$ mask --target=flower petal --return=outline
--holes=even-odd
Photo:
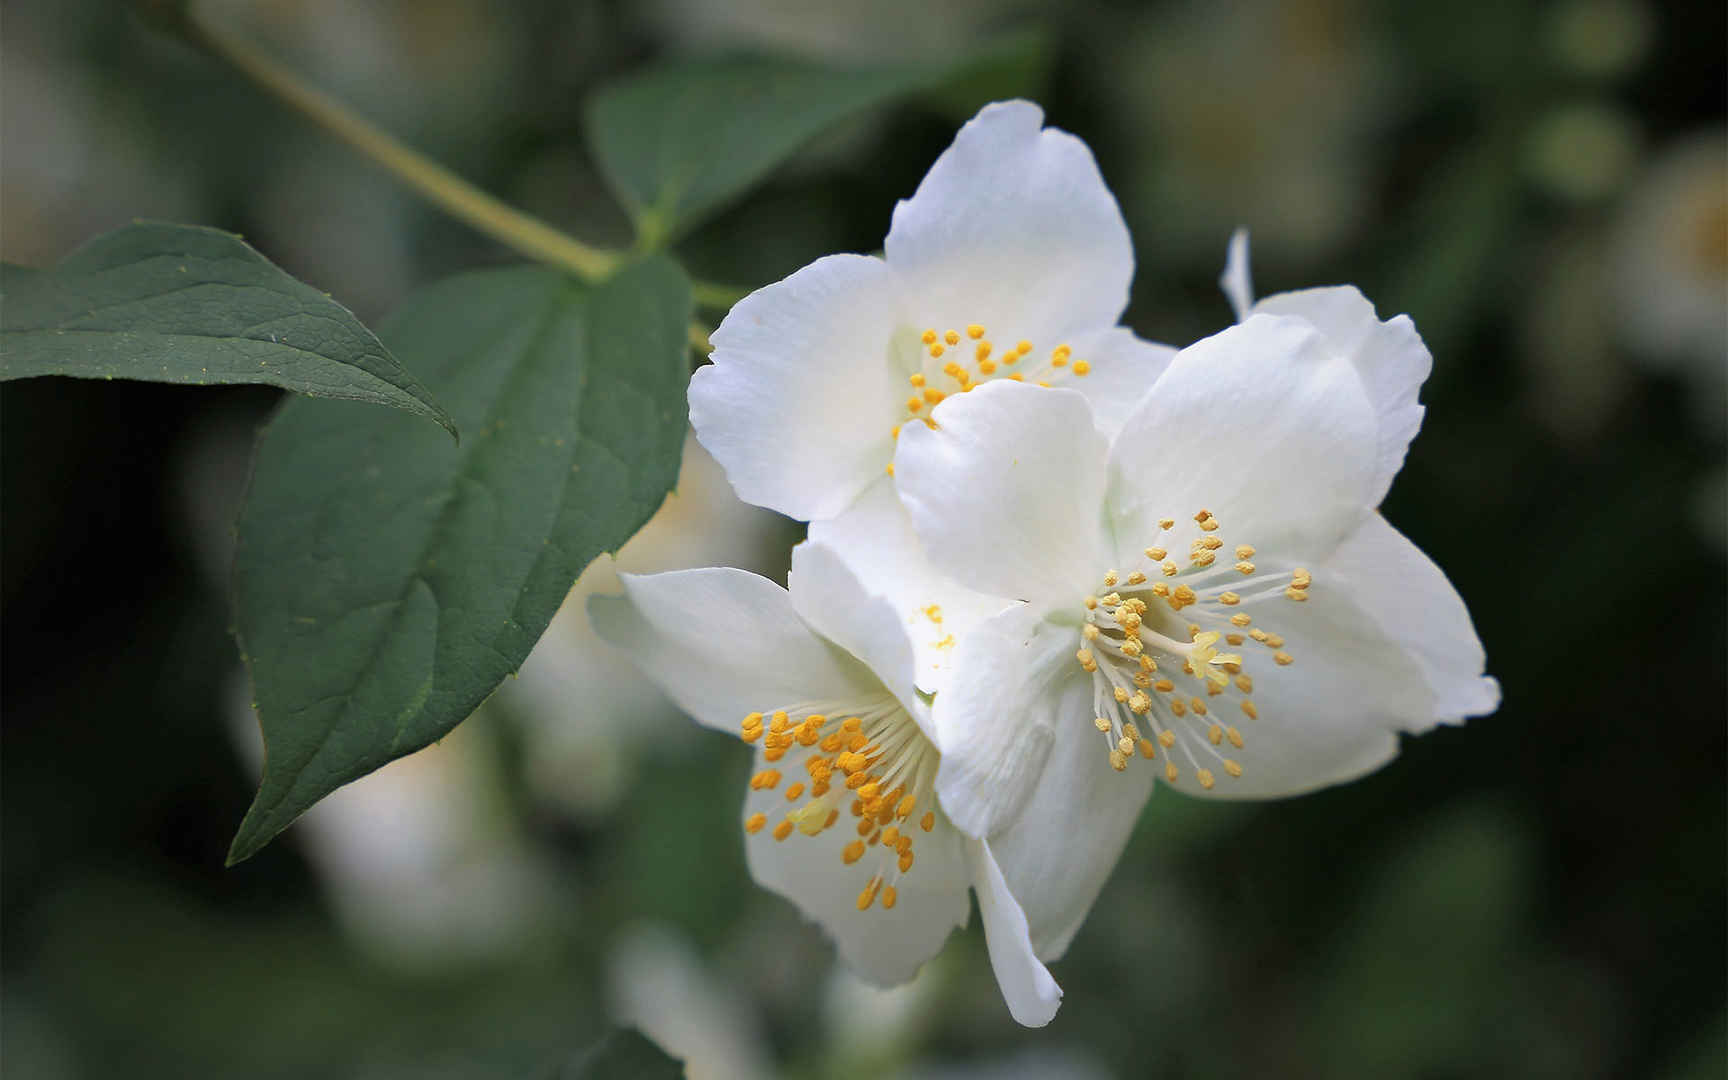
[[[1177,750],[1169,758],[1182,769],[1175,788],[1188,794],[1216,798],[1273,798],[1299,794],[1354,779],[1380,767],[1398,752],[1398,731],[1420,731],[1432,726],[1432,696],[1419,666],[1318,569],[1307,601],[1299,604],[1278,601],[1269,611],[1254,613],[1254,625],[1282,636],[1282,650],[1294,659],[1287,666],[1274,663],[1270,648],[1246,641],[1239,649],[1253,683],[1254,719],[1243,718],[1220,697],[1212,700],[1213,716],[1218,723],[1237,722],[1245,746],[1215,754],[1201,740],[1186,744],[1200,767],[1209,767],[1218,779],[1209,792],[1198,784],[1195,763]],[[1220,776],[1225,757],[1242,766],[1240,777]]]
[[[1004,609],[1005,601],[964,588],[936,570],[919,543],[892,481],[884,477],[839,517],[810,523],[809,540],[832,549],[851,569],[865,590],[888,600],[912,642],[918,688],[936,693],[947,680],[957,643],[969,628]]]
[[[1412,721],[1407,730],[1421,732],[1434,723],[1459,723],[1466,717],[1486,715],[1497,708],[1501,696],[1495,679],[1484,676],[1485,654],[1463,601],[1437,565],[1378,514],[1370,515],[1320,572],[1320,580],[1347,594],[1353,603],[1418,665],[1434,698],[1428,725]]]
[[[794,546],[787,583],[793,607],[808,626],[861,661],[919,722],[927,737],[931,735],[927,707],[918,695],[914,680],[914,654],[908,635],[895,609],[884,598],[866,592],[855,575],[831,548],[807,541]]]
[[[1041,1027],[1053,1020],[1062,1000],[1062,990],[1033,951],[1026,918],[985,841],[968,839],[964,844],[985,930],[992,967],[1012,1017],[1023,1026]]]
[[[1086,375],[1067,378],[1055,385],[1081,393],[1090,405],[1096,426],[1108,438],[1113,437],[1179,351],[1171,346],[1144,341],[1126,327],[1115,327],[1075,341],[1073,355],[1090,365]]]
[[[936,744],[943,756],[936,782],[938,795],[951,820],[963,832],[975,837],[992,837],[1017,820],[1045,769],[1054,739],[1067,717],[1062,714],[1064,684],[1081,673],[1073,658],[1077,640],[1075,629],[1049,623],[1037,607],[1021,604],[971,629],[958,646],[953,677],[935,702]]]
[[[1228,246],[1227,260],[1219,282],[1239,322],[1247,319],[1254,306],[1249,250],[1249,234],[1247,228],[1237,228],[1233,234]]]
[[[1072,391],[1039,388],[1012,382],[995,382],[945,400],[932,414],[936,429],[910,423],[902,430],[895,460],[895,477],[900,497],[933,564],[968,588],[1010,599],[1069,601],[1083,596],[1107,556],[1100,526],[1107,445],[1095,429],[1086,400]]]
[[[1155,772],[1146,761],[1132,760],[1121,774],[1109,766],[1107,742],[1092,728],[1089,683],[1077,680],[1068,683],[1048,761],[1022,813],[1010,827],[991,836],[991,844],[1010,887],[1026,914],[1036,955],[1049,962],[1061,958],[1122,854],[1152,788]]]
[[[750,872],[759,883],[787,898],[809,919],[822,927],[834,940],[845,963],[864,980],[881,987],[907,982],[941,947],[952,929],[967,924],[970,908],[967,892],[971,879],[961,835],[941,820],[930,833],[917,836],[915,868],[898,879],[896,906],[885,910],[878,896],[868,910],[858,910],[859,895],[876,872],[895,872],[879,862],[883,848],[868,849],[863,859],[849,866],[842,861],[841,850],[858,837],[848,825],[838,825],[812,837],[794,830],[783,842],[773,839],[773,825],[795,806],[777,789],[748,792],[744,817],[763,813],[769,824],[744,840]],[[755,770],[770,768],[758,748]],[[852,822],[842,810],[841,821]]]
[[[1424,409],[1418,402],[1418,392],[1432,369],[1432,357],[1408,316],[1402,315],[1380,322],[1373,305],[1354,286],[1337,286],[1280,293],[1262,299],[1252,309],[1257,313],[1298,316],[1311,322],[1325,334],[1329,346],[1354,364],[1378,417],[1378,463],[1370,494],[1370,505],[1378,505],[1388,490],[1423,419]]]
[[[1042,128],[1043,111],[1027,101],[989,104],[967,123],[927,174],[912,197],[897,204],[885,245],[886,260],[908,283],[907,297],[924,323],[937,326],[983,325],[1003,340],[1030,339],[1043,348],[1055,347],[1067,336],[1113,325],[1126,305],[1134,264],[1127,226],[1085,143],[1063,131]]]
[[[721,463],[740,499],[804,520],[836,515],[882,473],[892,454],[891,430],[903,410],[904,378],[893,351],[893,336],[900,319],[895,277],[879,258],[833,254],[739,301],[712,336],[712,365],[697,370],[689,390],[690,418],[704,447]]]
[[[1203,509],[1210,509],[1232,536],[1288,558],[1318,562],[1335,549],[1369,511],[1376,442],[1375,416],[1353,365],[1335,353],[1322,334],[1304,319],[1257,315],[1181,351],[1125,425],[1111,451],[1111,516],[1125,557],[1153,540],[1158,518],[1186,520]],[[1185,547],[1191,537],[1180,533],[1160,543],[1174,550]]]
[[[630,653],[637,666],[684,711],[706,726],[736,735],[745,714],[799,701],[867,696],[880,693],[882,685],[861,662],[820,638],[799,618],[786,591],[761,576],[730,568],[709,568],[648,575],[620,575],[625,596],[592,596],[587,607],[595,629],[609,643]]]

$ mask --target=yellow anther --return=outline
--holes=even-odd
[[[1010,381],[1020,382],[1024,382],[1024,376],[1019,373],[1014,373],[1007,376]],[[1006,362],[1013,363],[1012,358]]]
[[[1221,744],[1224,736],[1223,726],[1215,723],[1210,726],[1207,736],[1212,745],[1216,746]]]
[[[978,360],[980,372],[985,375],[993,375],[997,369],[997,362],[981,356]]]
[[[974,340],[982,339],[986,331],[985,327],[979,324],[969,324],[966,329],[966,333],[968,337]]]
[[[842,852],[843,862],[848,865],[855,863],[864,855],[866,846],[862,840],[854,840],[843,847]]]
[[[1128,704],[1131,712],[1137,715],[1143,715],[1149,711],[1152,703],[1150,697],[1142,691],[1136,691],[1130,698]]]
[[[762,713],[758,712],[752,712],[746,716],[742,722],[743,727],[761,727],[764,718]]]
[[[772,715],[769,730],[777,734],[784,732],[790,724],[790,719],[788,715],[785,711],[775,711]]]
[[[963,380],[967,375],[964,368],[955,362],[951,361],[943,366],[943,372],[953,378]]]
[[[1251,562],[1244,560],[1236,563],[1233,568],[1245,576],[1252,575],[1255,571],[1255,565]]]
[[[1292,573],[1292,578],[1291,587],[1298,589],[1307,589],[1313,580],[1309,571],[1303,568],[1297,568]]]
[[[1098,625],[1089,622],[1084,625],[1082,629],[1082,635],[1084,640],[1089,641],[1095,641],[1100,637],[1102,632]]]
[[[1254,547],[1245,544],[1235,547],[1235,555],[1238,560],[1246,560],[1252,558],[1256,551]]]
[[[1121,597],[1116,592],[1112,592],[1101,598],[1101,603],[1106,607],[1113,607],[1121,603]]]
[[[1146,601],[1137,597],[1131,597],[1124,602],[1126,606],[1137,614],[1144,615],[1148,608]]]
[[[1126,755],[1132,751],[1135,743],[1134,739],[1124,736],[1117,741],[1117,750]]]
[[[1072,370],[1075,375],[1082,377],[1088,375],[1091,369],[1091,365],[1085,359],[1074,361]]]
[[[1196,602],[1197,597],[1193,589],[1184,583],[1176,587],[1172,592],[1170,599],[1172,606],[1178,610],[1183,607],[1188,606]]]
[[[747,818],[744,827],[746,832],[750,834],[758,833],[766,825],[766,815],[759,812],[751,815]]]
[[[1063,344],[1056,347],[1052,352],[1052,363],[1064,363],[1072,356],[1072,349],[1069,345]]]
[[[1211,790],[1215,783],[1214,775],[1207,769],[1202,768],[1197,771],[1196,776],[1203,789]]]
[[[1240,595],[1232,591],[1225,591],[1219,595],[1218,601],[1225,606],[1237,606],[1241,600]],[[1240,614],[1232,616],[1231,621],[1240,626],[1246,626],[1250,620],[1249,616]]]
[[[857,899],[857,910],[862,911],[867,910],[875,900],[882,882],[879,875],[872,877],[867,885],[860,893]]]
[[[932,405],[940,403],[946,396],[944,393],[933,388],[926,388],[923,395],[924,400]]]
[[[1284,645],[1284,640],[1280,635],[1274,634],[1268,634],[1264,641],[1270,648],[1278,649]]]
[[[1175,700],[1170,703],[1171,712],[1178,717],[1186,716],[1187,709],[1185,704],[1179,700]]]
[[[1119,703],[1126,703],[1129,697],[1129,693],[1125,688],[1118,686],[1113,689],[1113,697]]]
[[[1223,542],[1215,536],[1206,536],[1197,540],[1196,544],[1208,550],[1216,551],[1223,546]]]
[[[1241,703],[1241,711],[1251,719],[1258,719],[1258,714],[1257,707],[1253,701],[1245,701]]]
[[[1161,693],[1168,693],[1174,690],[1174,684],[1171,680],[1165,679],[1161,679],[1155,683],[1153,689]]]
[[[1202,550],[1191,553],[1191,560],[1194,565],[1201,568],[1210,567],[1215,561],[1215,556],[1209,551]]]
[[[939,342],[929,346],[928,353],[933,358],[939,358],[945,353],[945,346]]]
[[[886,911],[894,908],[897,902],[897,892],[894,886],[888,886],[883,889],[881,900],[881,905]]]
[[[1177,739],[1173,731],[1167,729],[1158,733],[1157,740],[1165,749],[1169,749],[1175,746]]]
[[[926,385],[926,377],[921,373],[917,373],[909,376],[909,382],[912,387],[921,389]]]
[[[880,793],[880,786],[876,781],[872,780],[862,785],[858,792],[858,796],[864,803],[868,810],[871,803],[877,799]]]
[[[909,872],[914,862],[914,853],[909,849],[905,849],[900,852],[897,865],[902,874]]]
[[[1157,667],[1156,663],[1147,655],[1143,655],[1137,660],[1143,674],[1156,671]]]
[[[1238,613],[1230,616],[1230,621],[1234,626],[1246,628],[1250,625],[1252,620],[1250,616],[1245,613]],[[1235,594],[1231,593],[1226,595],[1234,596]]]
[[[1166,762],[1165,776],[1168,783],[1174,783],[1178,780],[1179,771],[1173,762]]]
[[[1144,553],[1147,558],[1155,562],[1165,559],[1167,555],[1166,549],[1156,546],[1145,548]]]
[[[1245,674],[1237,675],[1234,681],[1238,689],[1245,694],[1250,694],[1253,690],[1253,681],[1251,676]]]
[[[960,336],[958,332],[953,330],[947,330],[943,336],[943,340],[950,346],[959,344]]]
[[[1145,759],[1150,760],[1155,759],[1156,753],[1153,743],[1147,739],[1142,737],[1135,742],[1140,755]]]
[[[894,463],[890,462],[885,465],[885,473],[890,476],[895,475],[895,467]]]
[[[773,768],[759,772],[751,778],[750,785],[755,790],[771,789],[778,785],[781,778],[781,773]]]
[[[1160,569],[1163,576],[1170,577],[1174,577],[1179,572],[1179,568],[1174,561],[1166,561],[1161,565]]]
[[[898,804],[896,808],[895,815],[898,819],[903,820],[907,818],[915,807],[916,803],[916,799],[914,795],[906,795]]]
[[[762,737],[763,733],[762,729],[759,725],[755,727],[746,727],[741,733],[741,739],[748,743],[753,743]]]
[[[1243,736],[1237,728],[1232,726],[1226,728],[1226,734],[1233,747],[1239,749],[1243,748],[1245,742]]]
[[[784,820],[775,826],[772,832],[773,838],[777,841],[783,841],[790,835],[793,830],[794,826],[793,822],[789,820]]]
[[[1126,579],[1126,584],[1131,585],[1138,585],[1146,582],[1146,575],[1142,572],[1137,570],[1130,573]]]
[[[1207,707],[1201,699],[1197,698],[1191,698],[1189,703],[1191,708],[1195,714],[1203,716],[1207,714]]]
[[[805,789],[805,785],[801,782],[795,782],[786,789],[785,797],[788,801],[796,801],[803,793]]]
[[[1134,684],[1143,689],[1149,689],[1153,682],[1151,675],[1144,671],[1137,671],[1131,677]],[[1144,653],[1141,658],[1144,659]]]
[[[1169,593],[1169,588],[1164,582],[1157,582],[1152,585],[1151,591],[1156,596],[1163,597],[1167,597]]]
[[[1119,580],[1117,571],[1114,569],[1110,569],[1105,572],[1103,579],[1103,583],[1106,587],[1115,586]]]
[[[1202,530],[1210,532],[1219,528],[1219,523],[1217,519],[1212,517],[1208,517],[1204,520],[1197,523]]]
[[[842,721],[841,728],[842,732],[849,734],[856,734],[861,731],[862,721],[860,717],[849,717]]]
[[[1170,518],[1159,519],[1158,523],[1161,530],[1167,531],[1173,528],[1175,523],[1174,519]]]
[[[1110,731],[1112,727],[1112,723],[1108,718],[1100,716],[1094,719],[1094,724],[1097,730],[1102,733],[1106,733]]]
[[[1305,601],[1309,598],[1307,592],[1293,585],[1288,587],[1284,590],[1284,594],[1289,600],[1300,602]]]
[[[1024,355],[1030,353],[1033,347],[1031,342],[1026,340],[1019,340],[1016,346],[1017,353]]]
[[[923,344],[928,345],[934,344],[938,338],[937,330],[932,329],[928,329],[921,335],[921,340]]]
[[[1119,749],[1112,749],[1109,754],[1109,763],[1114,770],[1120,772],[1125,771],[1128,758],[1127,754],[1123,751]]]
[[[1225,759],[1223,763],[1226,773],[1233,778],[1238,778],[1243,774],[1242,766],[1234,760],[1230,759]]]
[[[1254,628],[1249,631],[1249,637],[1259,642],[1264,643],[1268,641],[1269,635],[1263,630],[1259,628]]]
[[[869,836],[876,831],[877,826],[873,818],[869,817],[863,817],[857,824],[855,830],[857,835],[861,837]]]
[[[924,831],[928,833],[934,828],[935,820],[935,816],[933,811],[926,811],[920,821],[920,828]]]
[[[906,402],[906,407],[909,412],[916,413],[920,411],[924,405],[923,400],[919,397],[909,397]]]
[[[881,841],[885,846],[896,846],[900,836],[897,828],[891,825],[882,830]]]
[[[1287,666],[1293,662],[1293,658],[1289,653],[1280,651],[1274,654],[1274,661],[1281,666]]]
[[[1119,647],[1124,654],[1131,658],[1136,658],[1143,654],[1143,645],[1137,638],[1129,637],[1123,641]]]

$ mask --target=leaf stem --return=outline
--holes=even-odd
[[[188,11],[178,28],[191,43],[228,62],[248,78],[399,178],[448,213],[528,256],[563,267],[592,282],[603,279],[623,261],[620,254],[586,244],[488,194],[379,129],[331,97],[303,82],[297,75],[247,41],[211,25]]]

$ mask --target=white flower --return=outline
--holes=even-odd
[[[807,542],[794,549],[789,591],[743,570],[712,568],[643,576],[621,575],[625,597],[593,597],[590,614],[601,636],[630,653],[635,663],[700,724],[740,735],[756,746],[756,767],[743,808],[747,859],[755,880],[784,896],[831,934],[848,965],[871,983],[891,986],[909,979],[969,915],[968,888],[976,890],[995,972],[1014,1018],[1031,1026],[1049,1022],[1062,993],[1033,954],[1027,922],[987,842],[962,836],[939,807],[934,790],[941,758],[931,738],[931,708],[913,685],[913,650],[896,612],[884,601],[867,593],[835,553]]]
[[[918,426],[902,435],[895,462],[899,493],[933,562],[969,587],[1021,602],[965,634],[933,715],[945,758],[937,792],[957,827],[990,841],[1029,920],[1040,958],[1059,956],[1095,898],[1156,778],[1182,791],[1225,798],[1291,795],[1368,773],[1397,753],[1398,735],[1492,711],[1499,697],[1463,604],[1440,570],[1376,512],[1422,417],[1415,397],[1431,361],[1407,317],[1380,322],[1354,288],[1270,296],[1241,324],[1183,350],[1110,442],[1096,431],[1085,400],[1070,391],[993,385],[937,408],[935,430]]]
[[[743,499],[807,521],[836,517],[885,475],[903,425],[920,426],[944,397],[995,381],[1014,380],[1072,386],[1089,397],[1100,424],[1108,430],[1121,421],[1174,352],[1139,340],[1116,324],[1126,302],[1134,263],[1127,228],[1086,146],[1070,134],[1041,127],[1042,111],[1028,102],[989,105],[965,125],[913,194],[895,208],[883,258],[845,254],[825,257],[738,303],[713,335],[713,364],[696,372],[689,395],[692,424]]]

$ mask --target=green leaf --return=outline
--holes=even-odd
[[[434,419],[455,435],[454,420],[355,316],[324,294],[284,273],[236,236],[215,229],[141,221],[95,238],[47,272],[8,264],[0,269],[0,380],[52,375],[194,384],[268,384],[308,395],[384,404]]]
[[[587,137],[604,175],[634,220],[644,246],[655,249],[764,177],[805,142],[853,114],[920,91],[942,89],[945,105],[981,89],[1000,96],[1025,88],[1047,60],[1040,36],[1021,34],[969,52],[950,65],[916,64],[868,69],[834,69],[787,59],[749,58],[703,59],[660,67],[600,90],[586,105]]]
[[[614,1029],[591,1046],[552,1070],[549,1080],[678,1080],[685,1075],[684,1067],[635,1029]]]
[[[539,267],[492,270],[460,276],[418,292],[383,326],[382,337],[415,365],[469,434],[458,448],[402,416],[350,406],[289,402],[265,431],[238,530],[234,572],[236,631],[252,677],[267,753],[261,788],[231,847],[230,863],[250,857],[309,806],[336,788],[441,737],[471,713],[527,656],[582,569],[598,554],[618,548],[653,514],[676,479],[685,427],[690,284],[673,262],[657,257],[594,287]]]

